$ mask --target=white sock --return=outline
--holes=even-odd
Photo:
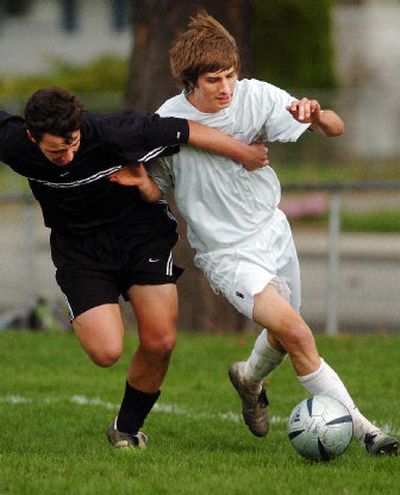
[[[379,430],[362,415],[354,403],[345,386],[334,370],[321,358],[321,364],[318,370],[306,376],[298,376],[298,380],[311,395],[323,394],[328,395],[342,402],[347,408],[352,416],[354,427],[354,435],[358,440],[363,441],[364,435],[370,432]]]
[[[286,352],[274,349],[269,343],[267,339],[267,332],[265,328],[257,338],[249,358],[245,364],[245,373],[247,377],[257,382],[261,381],[279,365],[283,361],[286,356]]]

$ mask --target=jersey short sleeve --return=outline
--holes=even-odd
[[[1,158],[5,149],[9,144],[11,138],[12,138],[17,134],[24,132],[24,122],[22,118],[18,116],[11,115],[4,111],[0,110],[0,158]]]
[[[189,128],[187,120],[173,117],[166,118],[162,118],[157,114],[147,114],[131,110],[125,111],[107,115],[93,114],[85,114],[83,125],[87,124],[90,127],[89,132],[100,138],[124,148],[154,147],[157,146],[172,146],[187,143],[189,136]]]
[[[259,140],[266,142],[294,142],[309,128],[310,124],[301,123],[294,119],[286,107],[290,105],[296,98],[292,96],[284,90],[265,82],[255,82],[253,88],[258,94],[260,109],[262,109],[264,122],[259,133]]]
[[[186,119],[170,117],[164,119],[157,114],[147,114],[131,110],[106,115],[94,114],[85,114],[81,127],[88,136],[113,145],[119,149],[127,161],[134,162],[141,161],[145,162],[157,156],[171,154],[179,151],[179,145],[187,142],[189,138],[189,126]]]
[[[169,161],[170,159],[167,157],[162,157],[152,161],[146,166],[147,171],[160,188],[165,195],[174,185],[173,173]]]

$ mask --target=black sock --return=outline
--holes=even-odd
[[[160,391],[153,393],[146,393],[133,388],[127,381],[126,383],[125,394],[118,414],[117,423],[117,429],[122,432],[133,434],[136,434],[143,425],[147,416],[160,395]]]

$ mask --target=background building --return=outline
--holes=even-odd
[[[84,63],[105,54],[112,54],[128,58],[131,48],[132,39],[129,27],[130,12],[128,0],[32,0],[22,3],[26,6],[21,10],[6,9],[7,4],[12,5],[15,1],[0,0],[0,78],[10,74],[21,74],[50,71],[54,58],[76,63]]]

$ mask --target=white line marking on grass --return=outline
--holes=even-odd
[[[193,419],[202,419],[211,420],[213,419],[237,423],[241,423],[242,419],[241,415],[230,411],[223,413],[197,413],[189,409],[174,404],[156,403],[151,411],[181,416],[184,416]],[[61,398],[45,398],[37,402],[43,404],[47,404],[66,400],[74,404],[82,406],[95,406],[104,408],[108,410],[117,410],[121,405],[105,401],[97,397],[93,398],[89,398],[83,395],[75,395],[69,399]],[[31,404],[35,402],[31,399],[28,399],[18,395],[8,395],[4,397],[0,397],[0,403],[5,403],[13,405],[24,404]],[[388,422],[380,426],[376,421],[371,421],[377,426],[386,433],[398,436],[400,431],[395,429]],[[271,424],[286,424],[288,418],[277,416],[273,416],[269,418]]]
[[[88,398],[82,395],[75,395],[69,400],[73,403],[80,405],[90,405],[99,406],[103,407],[107,409],[115,409],[119,406],[118,405],[108,402],[103,401],[99,398],[88,399]]]
[[[238,423],[242,422],[241,415],[230,411],[223,413],[218,413],[212,414],[204,412],[205,413],[197,413],[189,409],[174,404],[156,403],[153,408],[154,412],[183,416],[193,419],[207,419],[205,420],[215,419],[223,421]],[[120,405],[104,401],[97,397],[93,398],[89,398],[84,395],[75,395],[67,400],[74,404],[82,406],[96,406],[104,408],[108,410],[114,410],[118,409]],[[21,404],[32,403],[32,400],[19,396],[10,395],[0,399],[0,402],[3,402],[11,404]],[[274,416],[270,420],[271,423],[277,424],[286,422],[288,419]],[[64,399],[48,398],[44,398],[39,402],[47,404],[57,402]]]
[[[32,401],[23,397],[15,395],[10,395],[0,398],[0,402],[2,402],[12,404],[20,404],[31,403]]]
[[[223,413],[210,414],[208,413],[196,413],[186,408],[174,404],[156,403],[152,410],[157,412],[188,417],[192,419],[204,419],[208,420],[213,419],[217,419],[223,421],[228,421],[238,423],[242,422],[241,415],[230,411]],[[88,405],[101,406],[107,409],[115,409],[119,408],[119,404],[114,404],[103,401],[99,398],[88,399],[87,397],[81,395],[72,396],[71,402],[80,405]],[[288,418],[282,418],[274,416],[275,417],[270,418],[270,422],[276,424],[286,422]]]
[[[156,403],[153,409],[154,411],[163,413],[180,415],[185,416],[192,419],[217,419],[223,421],[228,421],[238,423],[242,420],[239,415],[232,412],[211,414],[207,413],[196,413],[188,409],[172,404],[168,404]]]

